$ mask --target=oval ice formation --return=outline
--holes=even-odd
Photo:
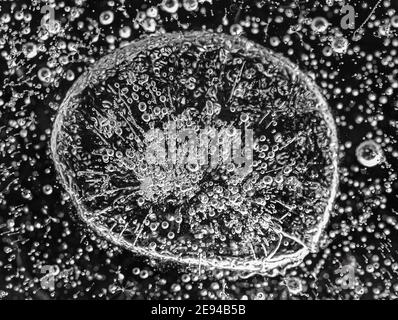
[[[100,236],[132,252],[163,260],[206,267],[275,275],[282,269],[298,265],[308,253],[316,250],[322,231],[328,221],[337,188],[337,142],[335,125],[327,105],[314,83],[286,59],[244,38],[209,32],[195,32],[184,34],[167,34],[141,39],[102,58],[77,80],[69,91],[57,114],[52,135],[52,151],[56,167],[65,188],[70,195],[81,219]]]

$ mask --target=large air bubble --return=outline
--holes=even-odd
[[[57,115],[52,135],[52,153],[63,184],[74,203],[81,219],[92,229],[111,242],[132,252],[165,261],[215,268],[275,275],[285,268],[299,264],[308,253],[316,250],[323,229],[328,221],[337,187],[337,142],[335,125],[326,103],[314,83],[286,59],[242,37],[206,32],[168,34],[141,39],[104,57],[78,79],[68,93]]]

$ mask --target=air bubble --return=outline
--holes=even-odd
[[[179,3],[178,0],[163,0],[163,3],[162,1],[161,6],[162,10],[163,10],[169,13],[176,13],[179,7]]]
[[[373,167],[380,164],[380,163],[384,160],[383,151],[379,144],[372,140],[368,140],[363,142],[356,148],[356,156],[359,163],[366,167]]]
[[[317,17],[312,20],[311,25],[312,30],[317,33],[322,33],[326,31],[329,25],[328,21],[325,18],[321,17]]]
[[[335,37],[334,37],[331,43],[331,46],[334,52],[341,54],[343,54],[347,51],[349,43],[347,39],[341,36],[337,36]]]
[[[197,10],[198,6],[198,0],[183,0],[182,5],[183,3],[183,8],[188,11],[193,11]]]
[[[108,10],[103,12],[102,12],[99,17],[99,22],[103,25],[107,25],[111,24],[114,20],[114,13],[112,11]]]

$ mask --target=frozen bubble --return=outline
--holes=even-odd
[[[285,280],[286,284],[286,285],[289,291],[292,295],[296,295],[302,292],[303,288],[302,287],[302,282],[300,278],[296,277],[291,277]]]
[[[383,161],[384,157],[383,155],[383,151],[379,144],[372,140],[368,140],[363,142],[356,148],[356,155],[358,162],[367,167],[373,167],[379,164]]]
[[[242,26],[239,24],[233,24],[232,26],[231,24],[230,31],[231,35],[238,35],[242,34],[243,30]]]
[[[317,17],[313,19],[311,23],[311,28],[314,32],[318,33],[322,33],[325,32],[329,25],[328,21],[325,18],[321,17]]]
[[[347,51],[349,43],[347,39],[341,36],[337,36],[332,39],[331,46],[334,52],[341,54],[343,54]]]
[[[108,25],[112,23],[114,19],[114,13],[112,11],[108,10],[102,12],[99,17],[99,22],[103,25]]]
[[[176,13],[179,7],[179,1],[177,0],[163,0],[163,3],[162,1],[161,6],[162,10],[163,10],[169,13]]]
[[[24,44],[22,48],[22,50],[25,56],[29,59],[34,58],[37,54],[37,45],[35,43],[29,42],[25,44]]]
[[[46,83],[51,82],[52,76],[51,70],[49,68],[45,67],[44,67],[40,69],[39,68],[38,75],[39,80]]]
[[[395,16],[391,17],[391,23],[392,27],[397,28],[398,28],[398,15],[393,15]]]
[[[46,195],[48,195],[52,194],[53,190],[52,186],[50,185],[46,185],[41,189],[43,189],[43,193]]]
[[[209,32],[194,32],[183,34],[167,34],[141,39],[102,58],[76,81],[60,107],[52,132],[51,147],[57,171],[81,218],[89,227],[108,240],[135,253],[180,264],[274,275],[286,268],[299,264],[308,253],[316,251],[321,233],[329,218],[337,187],[337,142],[335,125],[326,103],[315,84],[292,63],[267,49],[243,38]],[[225,163],[229,153],[224,148],[210,145],[204,163],[183,162],[192,145],[180,138],[175,140],[174,123],[176,129],[198,136],[204,132],[212,139],[216,136],[234,138],[233,150],[242,150],[242,161],[253,160],[250,168],[241,175],[242,162]],[[170,154],[160,153],[165,136],[157,134],[166,131],[175,145],[169,144]],[[254,132],[253,141],[242,139],[242,144],[237,142],[249,128]],[[151,156],[154,149],[165,158]]]
[[[182,3],[185,10],[189,11],[193,11],[197,10],[198,6],[198,0],[183,0],[183,3]]]

